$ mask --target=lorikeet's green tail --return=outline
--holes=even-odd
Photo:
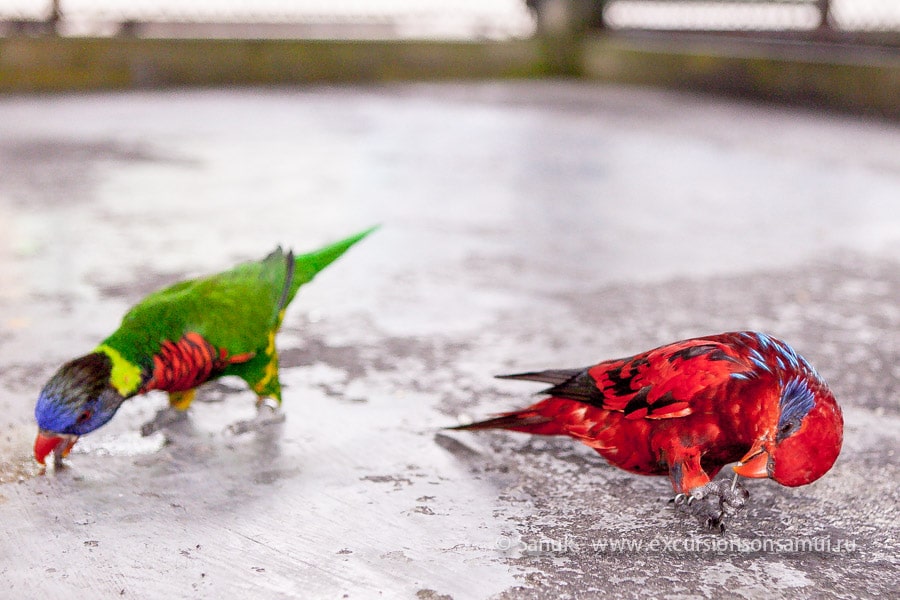
[[[265,351],[243,365],[237,367],[236,374],[244,378],[259,397],[261,401],[266,398],[274,398],[279,406],[281,402],[281,387],[278,375],[278,355],[275,345],[275,336],[280,326],[287,308],[301,286],[313,279],[315,275],[332,263],[352,246],[377,228],[376,226],[315,251],[295,257],[289,252],[287,256],[289,260],[293,257],[293,265],[289,261],[284,283],[281,297],[277,307],[275,326],[268,333],[268,342]],[[280,256],[280,248],[271,256]]]
[[[321,271],[338,258],[352,246],[379,227],[375,226],[342,240],[312,252],[294,257],[295,264],[291,282],[287,296],[280,305],[285,308],[292,300],[301,286],[311,281],[317,273]]]

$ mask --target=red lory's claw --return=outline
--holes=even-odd
[[[675,507],[677,511],[686,513],[695,517],[709,529],[714,529],[724,532],[725,527],[724,522],[726,518],[734,514],[746,504],[749,494],[740,484],[730,482],[726,479],[718,479],[694,490],[690,495],[680,494],[676,496]],[[679,497],[683,499],[679,502]]]

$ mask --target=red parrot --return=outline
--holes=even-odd
[[[749,494],[737,483],[737,476],[772,479],[785,486],[801,486],[817,480],[832,467],[842,447],[843,413],[823,379],[807,361],[783,341],[762,333],[746,331],[726,333],[680,341],[622,359],[605,361],[588,368],[550,370],[500,376],[500,378],[538,381],[553,384],[543,392],[551,396],[522,410],[505,413],[491,419],[454,428],[472,430],[496,428],[543,435],[568,435],[590,446],[613,465],[643,475],[668,475],[676,494],[676,506],[697,516],[707,526],[724,530],[723,519],[744,505]],[[723,466],[734,462],[735,481],[711,481]]]

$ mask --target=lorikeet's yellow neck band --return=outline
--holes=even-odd
[[[115,349],[107,345],[103,344],[98,347],[95,351],[104,353],[109,357],[112,363],[112,368],[110,382],[115,389],[124,397],[128,397],[136,393],[141,384],[141,369],[127,360]]]

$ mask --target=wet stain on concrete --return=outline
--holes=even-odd
[[[151,293],[167,287],[187,278],[187,272],[176,272],[162,273],[149,266],[141,266],[134,270],[132,276],[136,274],[138,277],[130,277],[126,280],[115,283],[104,283],[110,274],[104,274],[104,280],[100,280],[97,274],[87,278],[87,282],[94,286],[102,298],[113,299],[120,299],[130,304],[135,304]]]
[[[102,179],[95,169],[102,163],[134,163],[167,160],[172,160],[140,143],[126,144],[111,140],[88,142],[78,140],[45,138],[13,138],[0,146],[0,164],[4,164],[4,177],[0,179],[0,194],[21,206],[68,207],[93,200],[92,190]],[[40,177],[33,177],[32,173],[38,173]]]

